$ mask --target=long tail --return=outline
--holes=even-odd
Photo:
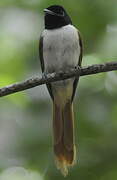
[[[76,151],[74,141],[74,118],[73,109],[73,105],[69,99],[63,106],[60,104],[53,102],[53,120],[54,138],[54,149],[55,157],[57,168],[61,170],[62,173],[65,177],[68,173],[68,168],[69,166],[73,166],[76,160]]]

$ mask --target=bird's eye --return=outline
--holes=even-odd
[[[64,14],[64,11],[60,11],[59,15],[60,13],[60,16],[64,16],[65,12]]]

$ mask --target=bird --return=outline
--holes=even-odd
[[[81,36],[79,30],[73,25],[70,17],[63,6],[59,5],[52,5],[44,9],[44,23],[45,27],[40,36],[39,45],[39,54],[41,67],[44,78],[48,74],[52,73],[63,72],[68,72],[72,69],[80,68],[82,60],[83,48]],[[53,148],[56,166],[61,172],[65,176],[67,176],[69,168],[73,166],[76,162],[76,150],[74,132],[74,120],[73,105],[73,101],[79,79],[79,77],[73,77],[68,79],[50,83],[47,83],[46,85],[53,103]]]

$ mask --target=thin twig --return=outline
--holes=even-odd
[[[47,78],[42,77],[42,78],[37,77],[35,78],[31,78],[23,82],[13,84],[6,86],[2,88],[0,88],[0,97],[4,96],[18,92],[23,91],[27,89],[29,89],[43,84],[52,82],[61,80],[70,78],[76,76],[82,76],[95,74],[105,72],[116,70],[117,70],[117,62],[108,62],[110,63],[100,64],[95,64],[90,66],[79,68],[81,69],[75,69],[68,72],[62,72],[49,74],[48,73]]]

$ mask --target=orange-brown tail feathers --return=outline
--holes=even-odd
[[[74,141],[74,118],[73,109],[73,105],[71,102],[71,100],[69,100],[63,105],[59,104],[55,102],[53,102],[53,120],[54,138],[54,151],[56,164],[58,169],[60,169],[63,175],[66,176],[68,173],[68,167],[73,166],[75,162],[76,154],[75,146]]]

